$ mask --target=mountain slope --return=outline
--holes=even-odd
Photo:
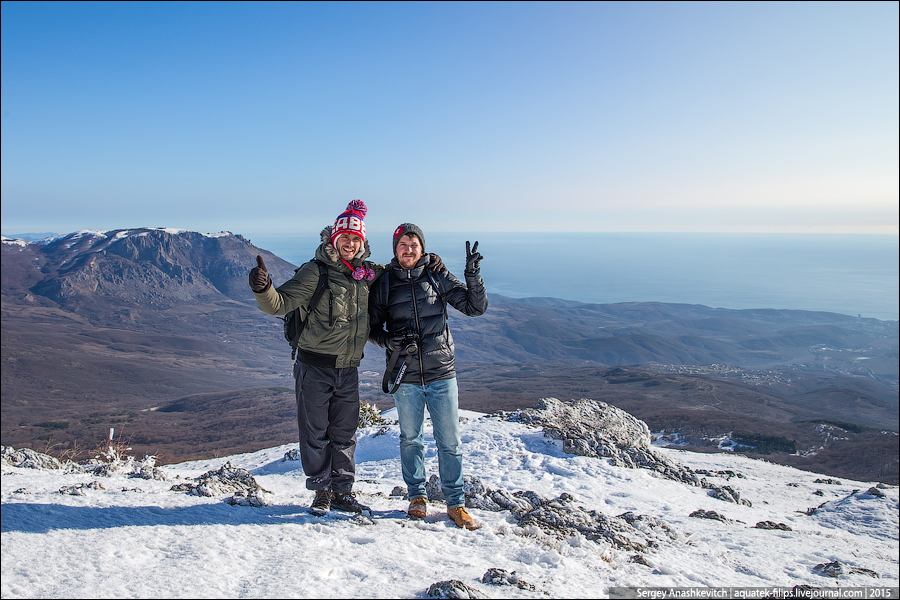
[[[134,440],[140,451],[160,454],[164,462],[254,450],[294,440],[290,354],[277,319],[259,312],[246,281],[257,254],[263,255],[277,285],[291,276],[294,267],[238,235],[141,228],[103,232],[80,232],[40,243],[2,240],[2,443],[61,451],[95,446],[106,438],[111,427]],[[814,425],[792,422],[821,419],[879,428],[897,429],[898,323],[802,311],[735,311],[702,306],[649,303],[594,305],[547,298],[515,300],[491,294],[488,313],[472,319],[450,310],[460,372],[461,405],[485,412],[531,406],[541,395],[554,394],[564,398],[594,397],[625,406],[661,429],[677,423],[697,436],[715,437],[741,427],[749,417],[758,431],[792,426],[782,433],[805,444]],[[387,409],[393,400],[380,392],[384,351],[369,346],[361,370],[362,398]],[[639,365],[641,382],[614,385],[594,366]],[[238,436],[236,426],[245,400],[257,408]],[[894,477],[897,460],[878,468]],[[715,390],[715,403],[706,402],[708,389]]]
[[[397,425],[361,429],[357,451],[358,497],[374,510],[372,521],[334,512],[320,519],[306,512],[313,493],[306,490],[298,461],[282,460],[292,446],[275,447],[248,454],[163,467],[170,481],[129,478],[125,471],[102,477],[3,466],[2,484],[2,597],[264,597],[401,598],[426,597],[432,584],[453,579],[492,598],[605,598],[618,587],[779,587],[781,598],[797,584],[830,590],[898,585],[898,489],[857,481],[838,480],[739,456],[656,450],[720,486],[728,486],[749,502],[740,504],[717,499],[707,489],[657,477],[652,471],[612,466],[607,460],[567,454],[538,428],[463,411],[465,473],[490,490],[520,499],[547,498],[547,514],[578,517],[582,526],[605,527],[654,543],[640,550],[605,536],[578,532],[569,521],[550,528],[545,521],[527,521],[510,510],[470,509],[483,527],[475,531],[460,530],[447,520],[443,504],[433,500],[424,522],[405,519],[406,500],[391,493],[401,485]],[[169,489],[221,468],[227,462],[252,474],[268,504],[259,508],[227,504],[232,492],[205,497]],[[437,473],[436,455],[428,453],[425,471]],[[499,585],[482,580],[491,568],[497,570]],[[426,444],[434,445],[430,424],[426,426]]]

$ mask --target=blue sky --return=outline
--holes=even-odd
[[[898,85],[898,2],[802,3],[26,3],[2,2],[2,228],[4,234],[152,226],[256,235],[318,230],[331,223],[353,197],[369,205],[368,230],[389,231],[399,222],[412,221],[431,231],[827,231],[898,233]]]

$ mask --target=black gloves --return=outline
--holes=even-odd
[[[443,262],[439,255],[430,252],[429,257],[429,263],[427,267],[430,272],[435,273],[439,273],[445,270],[445,267]]]
[[[392,352],[396,351],[401,350],[405,347],[405,343],[406,337],[404,334],[396,334],[386,340],[386,348]]]
[[[466,260],[465,273],[476,274],[480,271],[480,262],[483,258],[481,254],[477,252],[478,244],[480,242],[476,241],[470,248],[470,242],[466,241]]]
[[[249,274],[249,284],[253,292],[260,293],[265,291],[270,287],[272,283],[261,255],[256,255],[257,267],[252,268]]]

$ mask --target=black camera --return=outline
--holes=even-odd
[[[403,350],[404,354],[410,355],[414,355],[418,353],[419,337],[415,332],[404,332],[400,346]]]

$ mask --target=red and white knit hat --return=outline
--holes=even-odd
[[[347,208],[342,214],[338,216],[334,224],[331,236],[332,245],[339,236],[343,234],[354,234],[360,236],[364,242],[366,238],[365,229],[365,225],[363,220],[367,212],[367,207],[360,199],[354,199],[348,204]]]

